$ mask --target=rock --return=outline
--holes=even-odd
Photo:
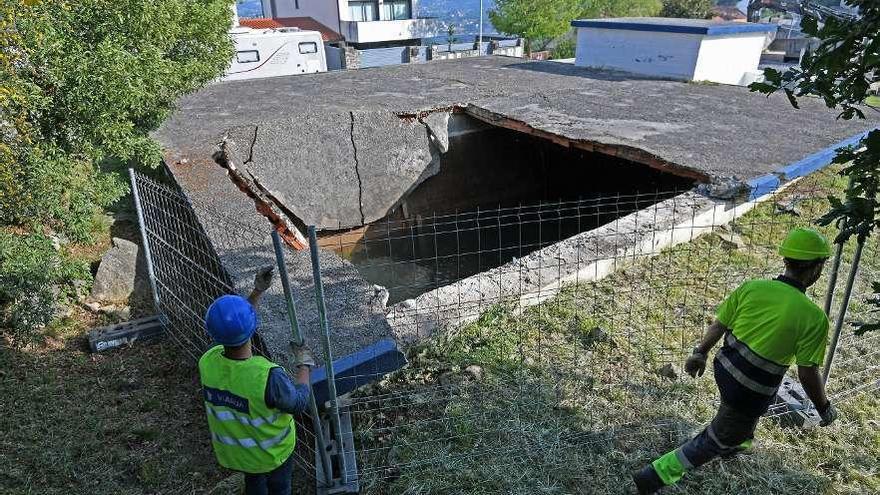
[[[678,368],[674,365],[670,363],[663,366],[657,371],[658,375],[671,380],[677,380],[680,374]]]
[[[775,202],[774,205],[774,210],[776,214],[788,214],[794,216],[800,216],[800,213],[793,202]]]
[[[483,377],[483,370],[480,366],[476,365],[469,365],[464,369],[464,373],[469,376],[471,380],[477,381],[481,381]]]
[[[134,290],[137,270],[138,246],[134,243],[123,239],[113,238],[111,248],[102,258],[94,282],[91,293],[91,299],[95,301],[124,301],[128,299]]]
[[[748,244],[745,241],[739,234],[732,232],[718,232],[717,235],[721,240],[724,245],[732,249],[742,249],[746,248]]]
[[[128,321],[131,316],[131,310],[129,306],[125,306],[120,308],[114,308],[107,313],[117,319],[121,321]]]
[[[611,338],[605,330],[597,326],[590,330],[585,335],[581,337],[581,343],[588,348],[600,343],[607,343],[611,342]]]
[[[88,310],[94,313],[101,313],[104,308],[100,303],[96,302],[88,302],[84,304],[84,305]]]

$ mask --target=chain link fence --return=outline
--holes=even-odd
[[[718,399],[711,379],[693,380],[682,376],[681,364],[714,317],[715,307],[737,286],[748,279],[775,277],[783,268],[775,247],[792,227],[809,226],[827,210],[827,195],[839,193],[845,184],[830,170],[797,180],[774,193],[750,201],[757,193],[739,190],[738,199],[716,200],[693,191],[660,191],[408,217],[398,210],[381,222],[319,235],[333,353],[343,359],[365,343],[388,337],[407,353],[409,365],[389,375],[379,366],[364,366],[338,379],[347,413],[352,419],[351,435],[357,455],[357,476],[363,493],[533,493],[536,487],[552,491],[583,492],[583,483],[614,487],[651,452],[682,440],[709,417]],[[180,191],[135,174],[134,183],[143,217],[143,230],[152,261],[158,302],[169,336],[196,358],[209,344],[201,319],[208,304],[220,294],[246,290],[247,275],[274,259],[268,233],[251,222],[221,216],[209,205],[192,203]],[[831,314],[832,329],[840,316],[843,326],[829,383],[831,398],[839,403],[854,401],[879,384],[877,335],[856,336],[852,329],[867,316],[872,281],[880,280],[880,259],[875,242],[867,244],[858,267],[852,265],[854,245],[844,246]],[[293,296],[307,342],[315,343],[319,321],[308,254],[287,249]],[[263,350],[283,364],[286,357],[273,352],[290,332],[285,308],[278,303],[261,307]],[[296,461],[314,476],[314,438],[304,434]],[[827,273],[807,293],[821,305],[829,286]],[[842,294],[849,274],[857,269],[849,308],[842,308]],[[280,283],[266,297],[283,302]],[[310,431],[310,421],[302,421],[301,431]]]

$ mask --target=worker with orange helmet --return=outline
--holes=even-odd
[[[821,426],[827,426],[835,420],[838,413],[826,396],[825,387],[819,371],[824,359],[829,324],[826,313],[806,296],[805,291],[818,280],[831,250],[828,242],[817,230],[798,228],[790,232],[779,248],[779,254],[784,258],[785,273],[772,280],[751,280],[741,285],[718,307],[716,319],[685,363],[685,371],[695,378],[704,374],[708,354],[723,337],[724,341],[713,362],[714,375],[721,397],[720,407],[712,422],[698,435],[681,446],[657,459],[632,476],[640,494],[651,494],[680,480],[686,471],[701,466],[716,457],[732,456],[751,446],[753,435],[759,419],[767,410],[773,400],[789,366],[796,362],[800,381],[821,417]]]

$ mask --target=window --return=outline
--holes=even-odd
[[[410,0],[385,0],[382,6],[382,20],[403,20],[411,18],[410,11]]]
[[[306,54],[317,53],[317,43],[313,42],[304,42],[299,44],[299,53]]]
[[[349,2],[349,9],[352,22],[353,21],[374,21],[378,19],[378,3],[375,1],[354,0]]]
[[[238,63],[252,63],[260,61],[259,51],[253,50],[251,51],[238,51],[236,54],[236,59]]]

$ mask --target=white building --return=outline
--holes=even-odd
[[[762,53],[777,29],[777,25],[736,22],[717,22],[708,20],[657,18],[616,18],[579,20],[571,22],[578,32],[577,40],[576,65],[581,66],[616,70],[656,77],[739,85],[749,84],[759,77],[758,67]]]
[[[357,48],[371,48],[387,46],[418,45],[422,38],[436,36],[439,31],[438,25],[431,19],[418,18],[418,0],[262,0],[262,4],[264,17],[276,18],[299,17],[310,17],[322,24],[334,29],[344,37],[347,43]]]

